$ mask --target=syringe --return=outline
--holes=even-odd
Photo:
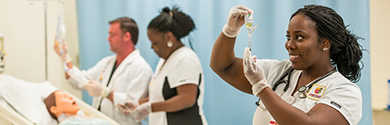
[[[245,24],[247,28],[248,32],[249,30],[248,37],[248,47],[251,51],[251,35],[254,30],[257,26],[257,23],[252,29],[253,21],[253,14],[249,13],[245,16]]]

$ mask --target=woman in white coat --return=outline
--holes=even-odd
[[[210,62],[210,66],[217,74],[231,85],[244,92],[252,94],[260,98],[253,120],[253,125],[286,124],[313,125],[320,124],[335,125],[346,124],[357,125],[362,115],[362,101],[361,92],[358,86],[353,83],[359,80],[361,68],[359,64],[362,57],[362,50],[360,45],[357,41],[357,37],[347,30],[341,17],[332,9],[327,7],[316,5],[308,5],[298,10],[291,16],[288,28],[286,34],[286,41],[285,46],[291,59],[282,61],[266,59],[256,59],[256,57],[251,55],[249,48],[245,49],[243,59],[235,57],[234,50],[235,41],[241,27],[244,23],[244,16],[249,13],[254,13],[245,6],[238,6],[234,7],[230,10],[227,23],[214,45]]]

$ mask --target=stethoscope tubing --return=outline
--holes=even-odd
[[[286,85],[283,90],[284,92],[283,91],[283,95],[285,91],[286,92],[289,87],[291,73],[292,73],[294,69],[291,67],[289,67],[282,75],[272,88],[273,91],[275,91],[278,86],[283,83],[287,84]],[[259,106],[259,103],[260,99],[259,97],[258,101],[255,102],[256,105]],[[287,76],[287,81],[283,79]]]
[[[286,85],[283,90],[283,94],[282,95],[286,92],[289,87],[291,74],[292,73],[294,69],[291,67],[289,67],[282,75],[272,88],[273,91],[275,91],[278,86],[283,83],[287,84]],[[300,96],[300,98],[306,98],[306,91],[310,90],[314,83],[316,83],[325,78],[329,76],[335,72],[337,71],[335,67],[333,70],[322,76],[318,78],[312,82],[306,87],[307,86],[303,86],[299,87],[299,92],[302,94],[300,95],[304,94],[304,96]],[[257,102],[255,103],[258,107],[259,105],[260,97]],[[287,81],[283,79],[287,76]],[[304,87],[304,90],[302,90],[300,89]]]
[[[272,89],[274,92],[278,86],[283,83],[287,84],[286,85],[283,90],[285,92],[286,92],[288,88],[290,83],[290,79],[291,73],[292,73],[294,69],[291,67],[289,67],[283,74],[275,84]],[[287,76],[288,77],[287,80],[285,80],[283,79]]]

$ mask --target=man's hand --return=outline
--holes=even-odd
[[[84,87],[88,92],[90,96],[98,96],[107,97],[111,91],[110,89],[106,87],[95,81],[89,81],[89,83],[84,85]]]

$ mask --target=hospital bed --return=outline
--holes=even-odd
[[[5,75],[0,75],[0,124],[17,124],[30,125],[35,124],[42,125],[40,124],[48,125],[57,124],[55,120],[51,118],[47,110],[43,101],[48,95],[58,89],[53,86],[48,82],[38,83],[30,82],[15,78],[11,76]],[[72,95],[68,93],[69,95],[73,96],[75,101],[77,102],[80,107],[80,110],[84,112],[85,115],[92,118],[96,118],[103,119],[107,121],[112,125],[119,125],[117,122],[106,116],[89,105],[81,100]]]

